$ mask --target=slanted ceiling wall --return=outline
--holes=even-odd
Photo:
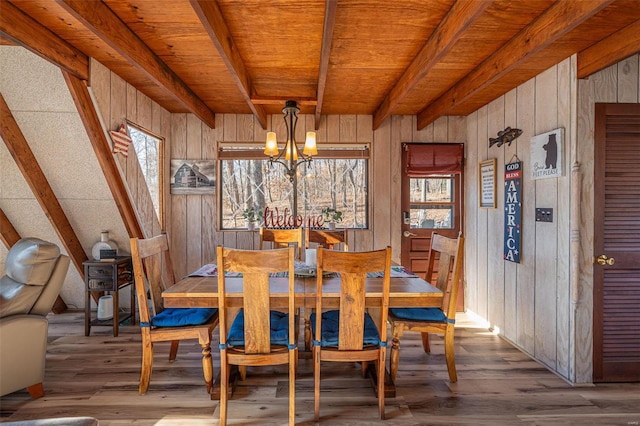
[[[640,98],[639,56],[635,55],[584,80],[577,81],[575,56],[560,63],[480,109],[467,117],[466,213],[465,218],[466,248],[465,252],[466,300],[468,309],[488,321],[501,335],[560,375],[574,382],[592,382],[593,253],[593,168],[594,154],[593,127],[595,102],[623,102],[638,103]],[[503,260],[504,222],[504,166],[515,154],[523,162],[522,243],[521,262],[517,264]],[[565,129],[563,177],[531,180],[530,137],[561,127]],[[478,209],[478,160],[497,158],[497,209]],[[571,212],[572,166],[577,160],[582,174],[580,224],[570,224]],[[523,129],[523,134],[509,146],[489,148],[488,140],[507,126]],[[553,209],[554,219],[552,223],[535,222],[535,207]],[[580,250],[571,253],[571,227],[579,231]],[[574,275],[571,266],[571,255],[578,256],[579,272]],[[571,300],[571,285],[576,286],[577,299]]]
[[[96,156],[59,69],[24,49],[16,46],[2,46],[2,93],[6,100],[33,152],[89,258],[93,244],[100,239],[100,230],[109,230],[111,239],[118,244],[120,254],[129,254],[129,238],[111,192],[101,171]],[[97,109],[107,130],[118,129],[124,120],[128,119],[157,134],[170,134],[170,113],[133,88],[94,61],[91,67],[90,89],[94,94]],[[1,178],[0,183],[0,206],[21,236],[34,236],[57,243],[65,251],[52,227],[3,142],[0,147]],[[116,155],[122,176],[126,181],[145,235],[156,235],[161,231],[134,149],[130,148],[128,157]],[[70,308],[83,308],[85,301],[84,283],[73,265],[62,291],[62,297]],[[6,249],[1,246],[0,251],[3,272]],[[128,288],[121,293],[121,300],[128,300],[128,292],[132,289]]]
[[[23,48],[15,46],[0,46],[0,90],[37,160],[66,214],[86,253],[90,255],[93,244],[100,239],[100,230],[106,229],[121,247],[127,247],[127,233],[102,173],[97,173],[100,169],[95,155],[61,72],[58,68]],[[21,236],[35,236],[55,243],[62,247],[57,235],[8,151],[3,141],[0,145],[0,206]],[[72,263],[60,295],[70,308],[84,308],[84,282]],[[5,247],[0,244],[0,274],[4,274]]]

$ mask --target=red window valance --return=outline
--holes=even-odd
[[[423,144],[406,144],[407,154],[407,175],[410,177],[422,177],[437,174],[447,174],[462,173],[464,150],[464,144],[433,144],[425,143]]]

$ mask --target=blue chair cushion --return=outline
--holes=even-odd
[[[391,314],[398,318],[403,319],[417,321],[440,322],[446,322],[447,318],[444,313],[440,308],[390,308],[389,310]]]
[[[322,313],[322,339],[320,343],[320,347],[334,346],[338,346],[339,338],[339,310],[333,310]],[[380,343],[379,332],[373,320],[368,313],[365,313],[364,331],[363,342],[366,345],[377,345]],[[316,332],[315,312],[310,315],[310,321],[313,335],[315,340]]]
[[[214,308],[167,308],[151,319],[151,325],[155,327],[170,327],[189,326],[202,325],[208,322],[213,316],[217,314],[218,309]]]
[[[281,312],[272,310],[270,313],[270,337],[272,345],[288,345],[288,331],[289,323],[288,314]],[[244,310],[240,310],[233,322],[228,334],[227,340],[227,344],[231,346],[244,346]]]

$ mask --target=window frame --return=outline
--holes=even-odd
[[[460,195],[458,190],[459,182],[459,174],[435,174],[430,176],[416,177],[409,177],[408,180],[409,185],[411,185],[411,179],[441,179],[450,181],[450,195],[451,201],[413,201],[409,200],[409,214],[411,215],[414,206],[423,207],[450,207],[451,217],[451,227],[414,227],[410,225],[410,229],[429,229],[437,231],[454,229],[458,213],[456,208],[458,203],[458,198]]]
[[[165,204],[166,200],[165,191],[167,187],[165,186],[168,180],[165,174],[168,170],[165,164],[166,154],[166,138],[134,122],[127,119],[125,123],[127,127],[133,127],[139,131],[147,134],[159,141],[158,152],[158,210],[157,212],[159,225],[161,230],[166,230],[166,221]],[[139,160],[136,152],[136,161],[139,167],[141,168]],[[132,147],[135,153],[135,146]],[[134,145],[133,139],[131,145]]]

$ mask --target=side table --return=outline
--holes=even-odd
[[[114,338],[118,336],[119,324],[130,318],[132,325],[135,324],[135,292],[132,286],[130,305],[130,312],[120,315],[119,302],[119,293],[120,289],[131,286],[134,282],[131,256],[119,256],[115,259],[89,260],[83,262],[86,288],[85,317],[85,336],[89,336],[90,332],[91,326],[112,326]],[[98,292],[102,293],[107,292],[113,296],[113,319],[105,320],[91,319],[91,292]]]

